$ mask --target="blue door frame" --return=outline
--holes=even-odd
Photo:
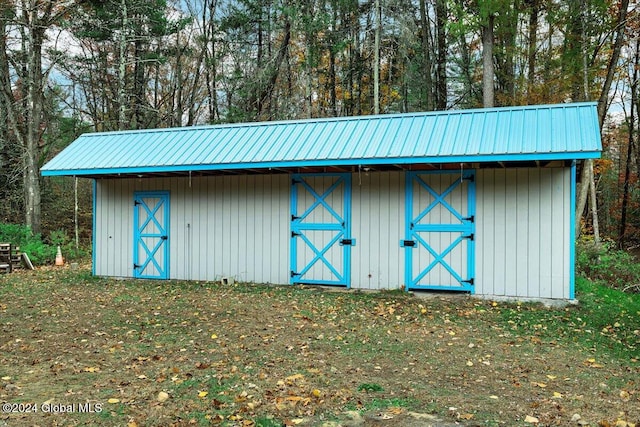
[[[133,253],[134,259],[133,270],[135,278],[156,279],[169,279],[169,191],[150,191],[148,192],[134,192],[134,248]]]
[[[405,201],[406,205],[405,218],[405,240],[400,243],[405,249],[405,281],[407,290],[416,290],[423,289],[474,292],[475,257],[475,171],[470,170],[459,173],[448,171],[406,172]],[[440,175],[440,188],[435,188],[427,182],[437,174]],[[457,268],[445,258],[453,255],[454,250],[460,259]],[[453,206],[451,200],[455,192],[460,207]],[[424,200],[415,200],[415,195],[418,191],[425,195]],[[436,281],[428,275],[437,273],[441,281]],[[444,173],[451,177],[442,184]],[[423,253],[421,258],[417,253]],[[466,212],[461,211],[466,207]]]
[[[351,246],[355,244],[355,239],[351,238],[351,173],[324,173],[322,174],[292,174],[291,199],[291,236],[290,259],[291,270],[290,283],[333,285],[351,287]],[[333,206],[329,199],[337,199]]]

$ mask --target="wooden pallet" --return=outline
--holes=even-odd
[[[9,273],[16,269],[21,268],[21,263],[22,255],[19,250],[20,248],[9,243],[0,243],[0,273]]]

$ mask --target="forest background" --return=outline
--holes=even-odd
[[[68,240],[77,233],[81,245],[91,241],[91,181],[40,177],[39,168],[83,132],[190,126],[206,124],[359,115],[566,102],[597,101],[604,149],[602,159],[579,165],[578,222],[583,236],[601,236],[612,245],[632,249],[640,245],[640,151],[638,147],[638,79],[640,71],[640,10],[635,0],[179,0],[0,0],[0,209],[0,224],[22,224],[53,244]]]

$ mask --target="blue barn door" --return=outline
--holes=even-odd
[[[409,290],[423,289],[473,292],[474,278],[475,190],[475,171],[465,171],[461,173],[439,172],[406,172],[406,239],[400,243],[405,247],[405,281]]]
[[[155,191],[153,192],[135,192],[134,197],[134,260],[133,271],[136,278],[169,279],[169,193],[164,191]]]
[[[355,244],[355,240],[351,238],[351,174],[337,173],[335,174],[296,174],[292,176],[291,203],[291,284],[300,283],[343,286],[350,287],[351,253],[351,246]]]

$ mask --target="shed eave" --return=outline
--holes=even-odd
[[[377,165],[409,165],[430,163],[435,164],[513,162],[571,160],[594,159],[601,157],[601,151],[585,151],[581,152],[563,152],[511,154],[434,156],[412,157],[374,158],[330,159],[319,159],[288,161],[199,164],[182,165],[140,166],[121,168],[62,169],[49,169],[43,168],[40,173],[44,176],[79,176],[94,177],[102,175],[140,175],[166,173],[177,173],[200,172],[232,170],[240,172],[244,170],[261,170],[267,173],[271,170],[281,168],[334,167]]]

